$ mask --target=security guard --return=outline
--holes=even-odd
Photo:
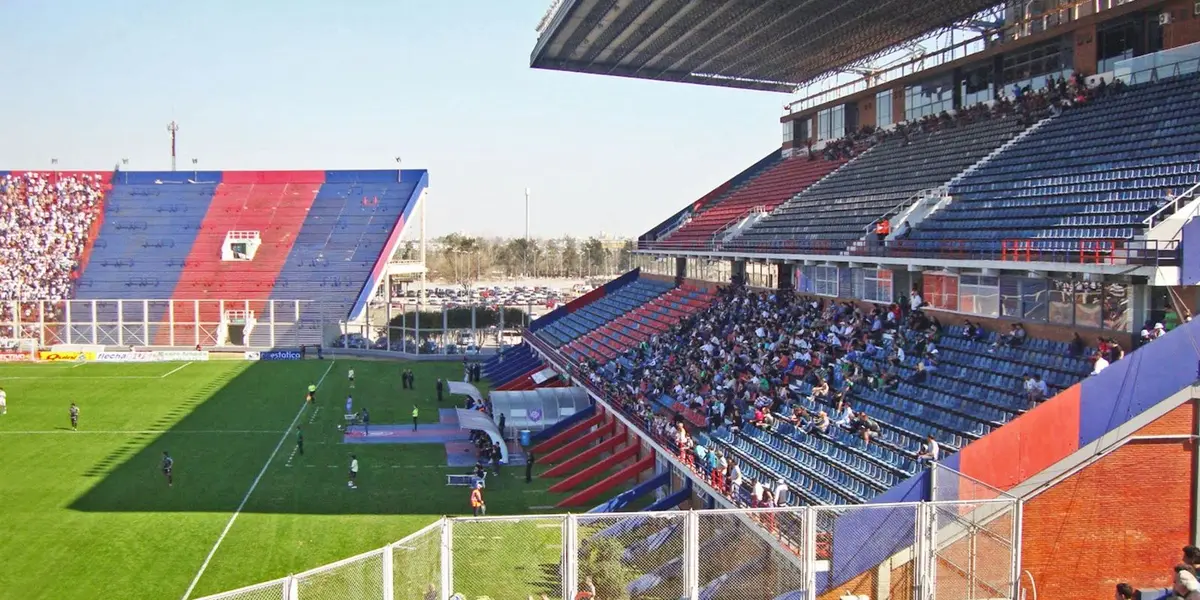
[[[482,491],[483,482],[477,482],[474,488],[471,492],[470,499],[471,506],[473,510],[473,515],[477,517],[486,515],[486,507],[483,500]]]

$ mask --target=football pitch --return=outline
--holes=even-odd
[[[410,424],[413,405],[419,407],[421,423],[439,422],[435,378],[462,380],[461,363],[407,363],[343,360],[291,362],[214,361],[189,363],[0,365],[0,387],[7,391],[8,413],[0,417],[0,599],[194,598],[296,573],[382,546],[417,530],[445,514],[470,514],[467,488],[445,486],[445,474],[467,472],[447,465],[443,444],[344,444],[341,430],[347,393],[353,392],[356,407],[369,407],[372,425]],[[524,467],[511,467],[489,480],[486,492],[489,514],[547,513],[562,496],[547,492],[547,481],[524,482]],[[160,469],[163,450],[174,458],[174,485],[169,488]],[[357,490],[346,487],[351,452],[360,462]],[[416,373],[416,390],[401,390],[400,372],[407,367]],[[68,411],[71,401],[80,407],[79,431],[71,431]],[[308,384],[319,384],[316,404],[305,406],[304,397]],[[296,452],[296,426],[304,431],[304,455]],[[356,371],[356,388],[350,391],[347,370]],[[442,408],[454,406],[448,393]]]

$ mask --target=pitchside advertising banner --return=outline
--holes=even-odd
[[[276,351],[261,351],[263,352],[251,351],[245,352],[244,356],[245,360],[258,361],[280,361],[301,360],[301,355],[299,351],[291,350],[278,350]]]
[[[82,352],[60,351],[43,351],[38,353],[38,360],[46,362],[70,362],[77,361],[119,363],[180,361],[209,361],[209,353],[205,351],[162,351],[140,352]]]

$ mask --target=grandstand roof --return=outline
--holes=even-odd
[[[970,16],[996,4],[998,0],[564,0],[553,7],[531,57],[531,66],[536,68],[751,89],[788,92],[832,70],[872,58],[908,40]]]

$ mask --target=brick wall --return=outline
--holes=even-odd
[[[1194,442],[1148,441],[1129,443],[1028,501],[1024,508],[1023,535],[1023,568],[1034,576],[1040,598],[1109,598],[1116,583],[1129,582],[1136,588],[1167,587],[1172,566],[1179,561],[1183,545],[1191,543],[1192,491]],[[1194,406],[1189,402],[1140,430],[1137,435],[1189,434],[1194,430]]]
[[[1163,28],[1164,47],[1169,49],[1200,41],[1200,16],[1195,15],[1194,0],[1173,0],[1163,6],[1162,11],[1171,14],[1172,22]]]

